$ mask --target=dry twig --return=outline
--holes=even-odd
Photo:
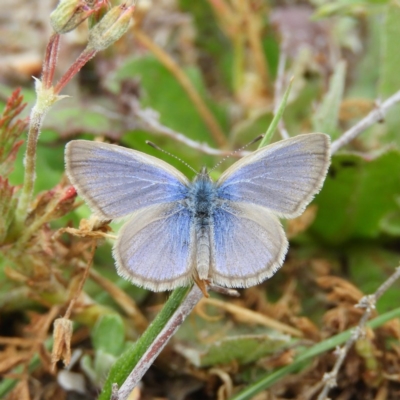
[[[196,305],[203,296],[203,294],[196,284],[192,288],[185,299],[164,327],[158,336],[152,343],[131,372],[118,392],[118,397],[114,397],[119,400],[126,400],[129,395],[139,382],[148,369],[165,346],[181,325],[185,319],[191,312]]]
[[[400,267],[397,267],[395,271],[377,290],[374,294],[364,296],[355,307],[366,309],[358,324],[354,329],[351,336],[344,346],[335,350],[335,354],[337,355],[337,359],[335,365],[329,373],[325,373],[323,377],[323,388],[317,400],[328,400],[327,396],[331,388],[335,387],[337,384],[337,375],[349,351],[353,345],[365,332],[365,326],[376,306],[377,301],[396,280],[400,278]],[[317,385],[321,385],[320,381]]]
[[[341,148],[357,137],[358,135],[377,122],[383,121],[386,114],[389,110],[391,108],[400,101],[400,90],[386,100],[380,105],[378,101],[376,108],[369,113],[366,117],[361,120],[332,143],[331,150],[332,155]]]

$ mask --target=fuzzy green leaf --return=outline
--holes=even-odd
[[[320,132],[328,134],[334,139],[336,139],[338,135],[338,124],[339,110],[343,95],[346,73],[346,63],[343,61],[337,64],[335,71],[330,80],[328,93],[326,93],[313,118],[313,126],[314,132]]]
[[[121,352],[124,346],[125,338],[125,330],[123,321],[120,315],[116,314],[109,314],[101,317],[96,324],[92,333],[92,339],[93,345],[96,351],[100,350],[111,355],[118,356]]]
[[[388,213],[397,209],[396,199],[400,193],[400,175],[394,171],[395,166],[400,164],[400,152],[396,150],[391,150],[371,160],[367,160],[357,155],[351,154],[342,154],[333,156],[331,167],[322,191],[316,198],[315,202],[318,207],[318,213],[311,230],[319,238],[331,244],[340,244],[352,238],[375,238],[381,232],[380,221]]]
[[[180,346],[178,351],[190,361],[194,366],[201,367],[213,366],[219,364],[228,364],[233,361],[241,365],[250,363],[268,355],[275,354],[281,348],[289,342],[287,337],[274,338],[273,336],[264,334],[258,335],[247,335],[228,337],[214,343],[202,350],[193,348]]]

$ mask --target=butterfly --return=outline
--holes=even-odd
[[[74,140],[68,143],[65,150],[66,170],[68,177],[80,196],[84,199],[96,216],[103,220],[117,219],[129,216],[129,220],[121,228],[113,248],[118,273],[135,284],[154,291],[172,290],[177,287],[188,285],[193,279],[208,280],[215,284],[231,288],[243,288],[255,285],[269,278],[281,267],[288,249],[288,242],[279,218],[289,219],[299,216],[322,187],[330,162],[330,138],[321,132],[292,137],[261,148],[242,158],[226,170],[215,183],[204,167],[191,182],[179,171],[164,161],[141,152],[115,145],[83,140]]]

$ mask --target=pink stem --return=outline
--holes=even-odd
[[[46,50],[45,56],[42,69],[42,79],[43,86],[46,90],[51,86],[54,75],[57,59],[59,47],[59,41],[60,35],[56,33],[53,33],[49,40]]]
[[[60,93],[60,92],[66,85],[80,70],[88,61],[94,57],[97,51],[92,49],[85,49],[77,59],[66,72],[59,81],[55,87],[54,92],[56,94]]]

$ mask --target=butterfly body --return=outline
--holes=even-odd
[[[130,215],[130,220],[121,228],[114,246],[113,252],[119,274],[136,284],[155,291],[168,290],[188,284],[193,278],[208,279],[217,284],[229,287],[247,287],[255,285],[272,276],[282,264],[289,245],[278,217],[291,218],[300,215],[316,193],[320,190],[330,163],[330,145],[329,136],[322,134],[301,135],[266,146],[243,158],[227,169],[216,183],[212,180],[204,167],[192,182],[177,170],[163,161],[140,152],[109,144],[79,140],[71,141],[66,148],[66,171],[72,183],[98,217],[105,219],[115,219]]]
[[[214,223],[214,209],[219,206],[220,202],[218,198],[218,193],[216,185],[211,179],[205,168],[203,168],[190,185],[188,192],[188,197],[185,203],[190,211],[195,232],[196,252],[197,274],[200,279],[207,279],[208,275],[209,267],[211,260],[210,230]]]
[[[195,221],[196,227],[202,228],[209,226],[210,221],[217,197],[217,189],[215,184],[211,179],[204,168],[195,178],[188,188],[188,197],[186,201],[187,206],[191,212]]]

